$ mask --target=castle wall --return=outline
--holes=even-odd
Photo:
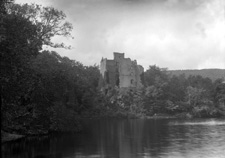
[[[114,61],[117,61],[115,62],[120,63],[124,58],[124,53],[122,53],[114,52]]]
[[[119,69],[119,71],[120,87],[133,87],[134,85],[134,74],[132,66],[132,61],[128,58],[125,59],[124,58],[120,64]]]
[[[104,77],[107,67],[106,69],[106,64],[107,60],[105,57],[103,60],[103,57],[100,63],[100,73],[104,79],[105,75]]]
[[[114,60],[107,60],[106,68],[107,72],[108,84],[112,85],[110,86],[115,86],[116,84],[116,64]]]
[[[141,65],[137,65],[137,77],[138,75],[137,80],[137,86],[138,88],[143,86],[141,79],[141,75],[144,73],[144,69]]]
[[[136,60],[134,61],[133,61],[129,58],[124,58],[124,53],[120,53],[114,52],[114,60],[112,60],[102,59],[100,66],[100,71],[104,79],[108,86],[113,86],[111,87],[118,86],[121,88],[132,87],[138,87],[136,88],[142,87],[141,79],[140,76],[144,71],[143,67],[137,64]]]

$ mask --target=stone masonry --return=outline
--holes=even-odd
[[[141,65],[137,65],[137,61],[135,60],[133,61],[129,58],[125,58],[123,53],[114,52],[114,58],[113,60],[109,60],[106,58],[102,58],[100,65],[100,71],[102,78],[101,86],[104,87],[113,87],[117,86],[119,88],[138,88],[142,87],[141,78],[142,73],[143,75],[144,69]]]

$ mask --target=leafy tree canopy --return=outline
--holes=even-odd
[[[58,36],[72,37],[71,34],[72,28],[73,30],[72,24],[66,21],[65,22],[66,16],[63,12],[56,9],[52,7],[42,7],[41,5],[33,4],[29,5],[29,4],[18,5],[20,4],[11,3],[13,4],[8,5],[7,10],[8,13],[11,14],[20,15],[25,18],[32,22],[32,23],[38,27],[38,40],[42,42],[42,44],[56,48],[70,48],[70,46],[67,46],[63,43],[54,43],[51,41],[53,37]]]

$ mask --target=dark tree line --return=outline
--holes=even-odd
[[[98,85],[99,71],[97,66],[85,66],[75,60],[71,60],[66,57],[62,57],[55,52],[46,51],[42,49],[44,45],[67,48],[63,43],[57,44],[51,42],[51,38],[55,36],[69,36],[72,29],[72,25],[64,20],[66,17],[64,13],[51,7],[43,7],[35,4],[29,5],[19,5],[12,2],[4,1],[1,5],[5,9],[1,11],[1,26],[3,29],[1,36],[0,46],[1,72],[0,80],[1,84],[1,125],[2,129],[10,131],[16,131],[20,133],[32,134],[45,133],[52,131],[75,131],[79,129],[79,125],[78,121],[81,114],[93,108],[97,95],[96,90]]]
[[[150,66],[148,70],[145,73],[146,84],[147,90],[150,89],[149,93],[147,96],[147,100],[154,103],[149,103],[145,106],[152,109],[152,104],[158,108],[151,111],[154,113],[160,113],[165,112],[163,113],[180,114],[187,114],[193,117],[213,117],[224,116],[225,112],[225,107],[224,103],[225,95],[224,91],[225,89],[225,84],[223,83],[223,79],[219,79],[214,82],[208,78],[204,78],[198,75],[196,76],[184,76],[186,75],[173,76],[167,71],[165,69],[161,69],[155,66]]]
[[[196,76],[186,76],[183,74],[178,76],[172,75],[167,69],[158,67],[154,65],[152,65],[144,72],[143,76],[143,80],[144,86],[139,89],[131,89],[123,90],[116,88],[107,91],[104,104],[110,112],[108,115],[134,118],[138,117],[155,116],[171,116],[188,118],[221,117],[225,117],[225,105],[224,101],[225,97],[225,85],[223,79],[218,79],[214,82],[210,79],[198,75]]]

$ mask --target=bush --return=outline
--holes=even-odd
[[[51,108],[52,116],[50,120],[51,120],[51,124],[50,129],[51,131],[64,132],[75,132],[80,130],[81,128],[79,121],[79,118],[76,112],[75,112],[71,109],[66,108],[63,104],[61,104],[57,103],[56,105]]]

